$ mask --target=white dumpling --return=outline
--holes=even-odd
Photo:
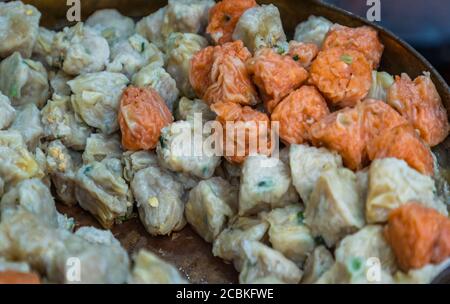
[[[183,192],[183,186],[168,172],[155,166],[150,166],[137,172],[134,177],[130,185],[137,203],[138,210],[141,221],[148,232],[152,235],[167,235],[174,231],[182,230],[186,223],[184,216],[184,204],[182,200]]]
[[[128,282],[132,284],[186,284],[187,282],[185,278],[180,274],[176,267],[172,265],[150,252],[141,248],[134,258],[134,265]]]
[[[160,139],[158,143],[156,151],[160,162],[162,166],[172,171],[186,174],[203,179],[210,178],[214,173],[216,167],[220,165],[221,157],[217,156],[214,149],[209,145],[204,142],[212,135],[202,131],[202,136],[194,135],[194,127],[192,123],[185,121],[177,121],[162,129]],[[194,151],[198,146],[198,150]]]
[[[23,180],[35,177],[42,178],[44,174],[34,156],[34,155],[29,152],[26,146],[22,136],[18,131],[9,130],[7,131],[0,131],[0,177],[4,185],[4,191],[8,190],[10,186],[12,186]]]
[[[132,79],[132,84],[138,87],[149,88],[155,89],[163,99],[170,110],[173,111],[175,103],[178,99],[179,95],[179,91],[177,87],[176,82],[172,77],[163,67],[163,62],[158,61],[150,64],[144,67],[135,74]]]
[[[123,174],[125,179],[130,183],[133,179],[134,175],[140,170],[144,169],[150,166],[158,166],[158,162],[156,154],[152,151],[146,151],[142,150],[140,151],[127,151],[123,153],[122,157],[122,161],[124,168]]]
[[[372,71],[372,84],[368,94],[366,98],[374,99],[378,100],[387,101],[387,94],[389,90],[389,89],[394,83],[394,79],[389,73],[385,72]]]
[[[151,42],[158,46],[162,51],[165,46],[165,39],[163,36],[161,31],[166,12],[168,6],[164,6],[155,12],[141,19],[136,25],[136,32],[142,36],[146,38]]]
[[[68,82],[74,78],[74,77],[67,74],[61,70],[57,70],[59,71],[49,71],[49,81],[51,90],[53,95],[68,96],[72,95],[71,94],[71,90],[68,84],[66,83]]]
[[[56,140],[49,143],[46,152],[46,161],[48,172],[50,176],[57,196],[59,201],[67,205],[72,205],[76,204],[75,192],[76,182],[76,173],[82,164],[80,152],[71,151],[64,146],[60,140]]]
[[[398,266],[397,266],[394,254],[390,246],[384,238],[383,227],[378,225],[368,225],[357,232],[342,239],[335,251],[335,261],[344,263],[346,259],[353,257],[358,257],[362,258],[364,264],[368,264],[368,260],[374,258],[378,259],[383,270],[389,273],[393,273],[397,270]]]
[[[320,48],[322,45],[326,35],[330,29],[332,27],[333,23],[327,19],[323,17],[318,17],[311,15],[307,20],[300,23],[296,26],[294,37],[294,40],[305,43],[314,43]]]
[[[333,256],[329,250],[323,245],[318,245],[320,246],[315,247],[314,251],[309,255],[306,261],[304,268],[304,274],[301,283],[306,284],[310,284],[314,283],[327,271],[333,266],[334,260]]]
[[[243,164],[239,197],[239,215],[245,215],[254,214],[260,211],[278,207],[286,206],[291,203],[296,203],[299,199],[294,190],[291,181],[289,167],[277,158],[272,158],[262,155],[255,155],[247,158]]]
[[[303,202],[308,202],[311,193],[319,177],[324,170],[331,167],[337,167],[335,168],[343,167],[341,155],[323,148],[317,148],[304,145],[298,145],[294,144],[290,146],[289,153],[289,161],[291,169],[293,184],[300,196]]]
[[[1,91],[10,98],[11,104],[14,106],[19,106],[32,103],[41,108],[47,100],[49,96],[49,88],[47,71],[41,63],[30,59],[25,59],[17,52],[2,61],[0,65],[0,91]]]
[[[207,180],[201,181],[190,191],[188,200],[185,207],[185,212],[186,220],[203,239],[208,242],[212,242],[225,227],[228,221],[237,211],[237,189],[232,186],[225,180],[219,177],[214,177]]]
[[[77,150],[84,150],[86,145],[86,141],[93,130],[77,116],[73,110],[72,105],[68,96],[60,96],[55,94],[47,103],[41,111],[41,119],[43,126],[46,139],[54,140],[55,139],[60,139],[65,146]]]
[[[0,130],[8,128],[14,120],[15,118],[16,113],[15,109],[11,105],[9,98],[0,92]]]
[[[41,122],[41,114],[39,110],[35,105],[31,103],[23,106],[17,111],[15,119],[9,130],[15,130],[21,132],[22,136],[30,151],[34,151],[39,143],[41,138],[44,136],[44,131],[43,126]]]
[[[364,226],[364,205],[358,192],[355,173],[345,168],[330,167],[322,172],[306,205],[305,214],[305,222],[311,230],[313,236],[323,238],[327,246],[331,247],[348,234],[358,230]]]
[[[240,18],[236,26],[232,36],[233,40],[242,40],[244,44],[252,53],[261,48],[268,47],[273,47],[286,41],[286,36],[284,32],[282,23],[279,11],[277,7],[271,4],[267,5],[256,6],[245,11]]]
[[[243,267],[239,277],[239,282],[242,284],[251,284],[265,278],[275,278],[282,283],[295,284],[299,283],[302,277],[302,271],[291,261],[285,257],[279,252],[259,242],[244,240],[241,245],[244,257]]]
[[[391,211],[412,200],[416,201],[428,207],[433,208],[447,216],[447,209],[445,204],[438,200],[435,196],[436,187],[432,178],[421,174],[410,167],[405,161],[392,158],[387,158],[383,159],[378,159],[372,162],[369,172],[369,182],[368,193],[365,211],[366,219],[368,223],[382,223],[387,221],[388,216]]]
[[[10,216],[16,212],[18,208],[22,208],[34,214],[41,222],[53,228],[58,228],[57,211],[55,206],[55,202],[48,187],[43,184],[41,180],[35,178],[22,181],[3,195],[0,205],[2,220]]]
[[[286,257],[294,262],[301,267],[305,261],[307,257],[313,250],[315,246],[315,242],[308,227],[304,223],[303,208],[299,205],[290,205],[285,207],[274,209],[266,215],[264,215],[264,219],[268,221],[270,225],[268,233],[272,248],[282,253]]]
[[[118,134],[114,134],[109,136],[101,133],[92,133],[86,142],[86,147],[82,155],[83,161],[86,164],[97,161],[99,162],[103,160],[108,158],[112,158],[121,159],[123,151],[121,147],[120,138]]]
[[[100,223],[104,228],[110,228],[117,221],[122,219],[127,216],[133,204],[130,198],[128,185],[121,175],[121,168],[119,160],[111,159],[118,162],[119,169],[109,166],[107,162],[92,162],[81,167],[76,174],[76,179],[77,185],[75,191],[76,198],[81,207],[92,214]]]
[[[216,115],[205,102],[200,99],[193,99],[193,100],[183,97],[179,100],[177,108],[175,112],[175,118],[178,120],[184,120],[193,122],[196,114],[201,114],[201,118],[203,122],[211,121],[216,119]]]
[[[5,257],[28,262],[33,269],[37,270],[45,276],[49,282],[58,283],[110,283],[124,283],[129,275],[129,261],[127,253],[109,231],[102,232],[110,235],[110,241],[96,242],[85,233],[77,235],[65,230],[51,228],[40,221],[32,214],[24,210],[20,210],[0,224],[0,238],[2,242],[0,246],[0,255]],[[67,265],[73,262],[75,258],[79,261],[80,268],[80,277],[66,275]],[[91,231],[95,229],[89,227]]]
[[[411,269],[406,273],[399,271],[394,275],[394,279],[395,283],[402,284],[429,284],[440,274],[444,271],[447,270],[450,265],[450,258],[447,259],[438,264],[428,264],[421,268],[417,269]]]
[[[127,77],[120,73],[102,72],[81,75],[70,81],[68,83],[73,93],[71,101],[74,110],[82,119],[85,123],[92,127],[100,129],[103,133],[108,134],[113,133],[119,129],[117,118],[120,100],[122,93],[128,83]]]
[[[161,32],[164,37],[168,37],[170,33],[176,32],[187,33],[202,34],[207,26],[209,11],[215,4],[215,0],[169,0],[161,27]]]
[[[47,58],[47,62],[53,67],[62,69],[66,73],[70,75],[77,75],[102,71],[108,62],[110,54],[109,45],[105,38],[91,28],[80,22],[72,27],[67,27],[55,35],[52,45],[52,52]]]
[[[199,35],[190,33],[172,33],[167,37],[166,48],[167,60],[166,67],[167,71],[175,80],[178,88],[183,96],[190,98],[196,97],[189,79],[190,62],[195,53],[196,53],[207,46],[208,44],[207,40],[203,37]]]
[[[34,45],[38,36],[41,13],[33,6],[24,4],[20,1],[2,2],[0,4],[0,58],[4,58],[9,56],[15,52],[19,52],[24,58],[28,58],[31,56]]]
[[[50,55],[52,50],[51,48],[53,41],[56,32],[48,29],[44,27],[39,27],[39,30],[37,38],[33,48],[32,55],[33,59],[40,62],[47,68],[48,63],[46,58]]]
[[[163,53],[153,44],[148,42],[145,38],[138,34],[134,34],[129,38],[116,43],[111,48],[111,60],[107,65],[107,71],[125,74],[129,79],[144,66],[153,62],[164,62]]]
[[[133,19],[129,17],[123,16],[120,12],[115,9],[101,9],[93,13],[86,21],[86,25],[92,28],[96,31],[107,40],[110,46],[114,45],[118,41],[125,39],[131,36],[134,32],[135,25]]]
[[[213,242],[213,247],[212,251],[214,256],[220,257],[226,261],[233,263],[237,271],[242,270],[242,259],[241,244],[243,240],[248,240],[259,241],[264,237],[269,226],[267,222],[257,218],[247,217],[235,217],[230,222],[229,226],[222,231]]]

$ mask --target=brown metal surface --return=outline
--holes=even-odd
[[[227,265],[219,259],[213,257],[211,253],[211,246],[205,242],[188,227],[168,237],[150,237],[136,218],[116,226],[112,230],[114,234],[122,243],[132,255],[137,249],[146,248],[154,252],[170,262],[174,263],[189,280],[194,283],[237,283],[237,274],[231,265]],[[270,0],[257,2],[262,3],[273,3],[279,8],[286,32],[292,36],[295,26],[310,15],[324,16],[334,22],[349,26],[359,26],[363,24],[368,24],[375,27],[379,30],[381,40],[385,46],[381,69],[393,74],[405,72],[412,77],[419,75],[424,71],[429,71],[447,109],[450,115],[450,90],[447,84],[435,69],[419,54],[411,47],[388,31],[354,15],[327,4],[312,0]],[[151,0],[82,0],[82,14],[84,19],[96,10],[103,8],[116,8],[126,15],[134,17],[139,17],[147,15],[164,5],[167,1]],[[65,0],[25,0],[25,2],[35,5],[43,14],[42,25],[54,28],[59,28],[66,23],[65,19],[67,8]],[[62,206],[57,206],[61,211],[75,218],[78,226],[91,225],[98,226],[95,220],[86,212],[77,207],[69,208]],[[450,169],[450,137],[445,142],[434,149],[440,164],[443,168]],[[448,275],[442,282],[448,281]]]

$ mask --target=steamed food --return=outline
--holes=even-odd
[[[186,252],[186,258],[198,259],[196,248],[184,240],[183,228],[198,235],[214,256],[233,266],[239,274],[235,279],[244,284],[353,283],[429,283],[450,264],[450,236],[445,173],[439,165],[443,148],[433,149],[447,139],[450,131],[448,113],[428,71],[420,75],[392,75],[380,69],[384,47],[376,29],[369,26],[349,27],[316,15],[298,21],[294,34],[284,27],[283,8],[250,0],[169,0],[168,4],[138,21],[113,9],[100,9],[83,21],[58,30],[42,27],[38,10],[19,1],[0,2],[0,283],[81,283],[182,284],[189,282],[192,264],[172,266],[173,257],[161,243]],[[73,212],[89,214],[104,230],[85,226]],[[80,262],[81,275],[75,278],[67,273],[68,264]],[[157,243],[161,250],[150,251]]]

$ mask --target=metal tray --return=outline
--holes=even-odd
[[[236,283],[238,275],[232,265],[226,264],[220,259],[213,257],[211,251],[211,245],[206,243],[188,227],[167,237],[151,237],[144,229],[136,217],[120,225],[116,225],[112,231],[131,255],[141,248],[147,248],[177,266],[182,273],[193,283]],[[296,25],[311,15],[323,16],[334,22],[349,26],[371,25],[379,31],[381,40],[385,47],[380,69],[395,75],[406,71],[411,77],[415,77],[428,70],[450,115],[450,90],[448,85],[431,64],[409,45],[385,29],[364,19],[331,5],[313,0],[270,0],[257,2],[261,4],[267,4],[272,3],[279,8],[286,33],[292,37]],[[155,0],[90,0],[82,2],[82,19],[99,9],[106,8],[115,8],[125,15],[138,18],[147,15],[165,5],[167,1]],[[25,0],[24,2],[34,5],[43,13],[42,25],[52,28],[60,28],[67,24],[66,17],[67,6],[65,0]],[[86,212],[77,207],[69,208],[58,204],[61,211],[76,219],[77,226],[91,225],[99,227],[94,218]],[[445,142],[433,149],[442,168],[448,172],[450,168],[450,137]],[[450,283],[450,271],[445,271],[434,281],[441,283]]]

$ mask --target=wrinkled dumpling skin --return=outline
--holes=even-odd
[[[52,52],[46,59],[51,66],[62,69],[67,74],[76,76],[81,74],[97,72],[103,70],[109,60],[110,52],[108,42],[98,33],[89,27],[83,25],[83,23],[79,23],[71,28],[67,27],[62,31],[55,35],[52,45]]]
[[[103,227],[108,228],[112,227],[115,221],[126,216],[132,204],[130,201],[128,186],[126,182],[121,176],[121,171],[120,160],[114,159],[110,159],[119,163],[119,173],[108,164],[115,165],[114,163],[100,162],[92,162],[81,167],[77,172],[76,177],[77,185],[75,191],[76,198],[81,207],[91,213],[100,223]]]
[[[206,122],[210,121],[215,120],[216,116],[214,112],[210,110],[210,108],[205,102],[200,99],[194,99],[192,100],[185,97],[182,97],[179,101],[177,109],[175,115],[176,120],[184,120],[193,122],[196,115],[201,115],[202,122]]]
[[[312,143],[316,146],[323,146],[331,150],[338,152],[342,157],[345,166],[353,170],[359,170],[366,166],[368,162],[367,146],[378,136],[386,134],[389,130],[408,122],[402,116],[391,107],[382,101],[368,99],[359,103],[353,108],[347,108],[334,112],[330,114],[311,126],[310,133]]]
[[[263,217],[269,222],[270,226],[268,233],[270,242],[273,248],[274,249],[280,252],[287,258],[295,262],[297,265],[302,266],[308,256],[313,250],[315,246],[315,242],[308,227],[303,224],[303,213],[301,205],[291,205],[281,208],[274,209],[269,213]]]
[[[9,97],[13,106],[21,106],[27,104],[32,103],[41,108],[47,100],[49,96],[48,74],[43,65],[39,62],[28,59],[24,59],[17,51],[10,56],[2,61],[0,65],[0,89],[5,95]]]
[[[169,0],[163,21],[161,27],[161,32],[164,37],[168,37],[170,33],[174,32],[203,34],[206,28],[208,21],[209,10],[214,6],[215,2],[212,0]]]
[[[103,10],[98,10],[94,13],[87,19],[85,24],[98,32],[102,36],[107,40],[110,46],[114,45],[117,42],[127,38],[131,36],[134,32],[135,25],[133,19],[129,17],[124,16],[114,9],[101,9]]]
[[[103,72],[81,75],[68,82],[74,95],[71,98],[72,106],[76,114],[80,116],[85,123],[92,127],[100,129],[103,133],[108,134],[113,133],[119,129],[117,118],[121,94],[128,82],[127,77],[119,73]]]
[[[8,128],[14,120],[15,119],[16,111],[11,105],[9,98],[1,93],[1,90],[0,92],[0,130]]]
[[[46,138],[51,140],[56,139],[60,139],[64,145],[75,150],[84,150],[87,138],[89,137],[92,131],[90,127],[87,125],[75,114],[68,96],[53,95],[52,99],[47,102],[47,103],[41,111],[41,119],[44,130],[44,134]]]
[[[122,156],[123,172],[124,179],[130,182],[132,181],[134,176],[137,172],[150,166],[159,166],[158,162],[157,157],[155,153],[151,151],[139,150],[141,151],[128,151],[124,152]]]
[[[74,77],[67,74],[61,70],[57,70],[59,71],[49,71],[49,81],[51,90],[53,95],[66,96],[70,96],[71,94],[71,90],[67,82],[73,79]]]
[[[189,73],[189,79],[192,87],[197,96],[210,105],[221,102],[231,102],[246,105],[255,105],[259,102],[259,98],[248,71],[245,62],[251,58],[251,54],[241,41],[236,41],[217,46],[209,46],[196,53],[192,58]]]
[[[304,284],[310,284],[314,283],[327,271],[331,268],[334,263],[334,259],[333,256],[325,246],[321,245],[316,247],[315,247],[314,251],[309,255],[306,261],[304,268],[304,274],[301,283]]]
[[[304,43],[293,40],[288,43],[288,54],[303,67],[308,70],[313,61],[317,56],[319,52],[319,49],[317,45],[313,43]]]
[[[431,208],[428,208],[417,202],[412,201],[407,204],[401,206],[393,211],[389,214],[388,222],[385,227],[384,234],[388,242],[391,246],[398,262],[400,269],[405,272],[411,269],[417,269],[425,266],[430,263],[433,264],[438,264],[450,257],[450,219]]]
[[[293,184],[300,196],[303,202],[307,203],[316,183],[322,172],[328,168],[333,167],[339,168],[343,166],[341,155],[323,148],[310,147],[306,145],[291,145],[289,152],[289,159]]]
[[[262,48],[255,53],[255,56],[246,63],[248,71],[257,87],[259,88],[266,109],[270,114],[281,101],[293,91],[301,86],[301,85],[308,77],[307,71],[290,56],[281,55],[270,48]]]
[[[60,140],[56,140],[49,143],[46,152],[46,166],[59,201],[67,205],[75,205],[76,203],[75,192],[76,180],[75,176],[77,171],[81,165],[81,155],[79,152],[71,151],[64,146]]]
[[[137,88],[130,85],[122,95],[120,102],[120,109],[118,115],[118,120],[122,137],[122,145],[125,150],[138,150],[140,149],[149,150],[155,149],[161,134],[161,130],[173,122],[173,115],[160,95],[153,88]]]
[[[372,71],[372,83],[371,87],[367,96],[367,98],[379,100],[381,100],[385,102],[387,101],[387,95],[391,86],[394,84],[394,79],[391,75],[386,72]]]
[[[112,158],[121,159],[122,154],[122,150],[119,135],[115,134],[109,136],[101,133],[94,133],[89,136],[86,142],[86,146],[82,156],[84,164],[95,162],[95,161],[100,162],[108,158]]]
[[[323,171],[318,179],[314,189],[311,194],[308,202],[305,202],[306,206],[305,213],[305,222],[311,230],[314,237],[322,236],[327,246],[331,247],[348,234],[358,230],[364,226],[364,205],[357,190],[356,177],[354,173],[348,169],[342,168],[330,167]]]
[[[155,166],[150,166],[139,171],[135,174],[131,184],[131,188],[135,197],[141,221],[148,233],[152,235],[167,235],[174,231],[179,231],[185,226],[186,222],[184,216],[184,204],[182,200],[183,192],[183,186],[168,172]]]
[[[371,160],[383,158],[394,158],[401,159],[408,163],[408,165],[423,174],[431,176],[435,173],[435,166],[432,153],[429,147],[420,137],[410,124],[403,124],[380,134],[380,135],[374,138],[367,146],[367,150],[370,161]]]
[[[187,282],[185,278],[180,274],[176,267],[170,264],[149,251],[141,248],[134,258],[134,265],[129,278],[128,282],[132,284],[186,284]]]
[[[194,134],[194,127],[192,123],[187,121],[177,121],[162,129],[161,136],[156,149],[158,157],[162,166],[172,171],[186,174],[203,179],[209,178],[213,175],[215,170],[220,164],[221,158],[216,154],[214,149],[209,145],[205,144],[205,141],[210,134],[203,132],[202,138]],[[195,152],[194,149],[200,149]]]
[[[19,1],[14,1],[7,3],[0,3],[0,41],[2,42],[0,46],[0,58],[5,58],[17,51],[24,57],[28,58],[31,56],[34,45],[38,36],[41,13],[34,7],[30,5],[25,5]]]
[[[431,147],[435,146],[445,140],[450,131],[450,126],[447,115],[447,111],[443,104],[438,92],[430,77],[430,73],[418,76],[413,82],[407,74],[403,73],[395,78],[395,83],[389,89],[387,97],[387,102],[406,118],[414,127],[418,132],[422,139]]]
[[[313,43],[321,48],[326,35],[331,27],[332,27],[333,23],[324,17],[311,15],[307,20],[302,22],[297,25],[295,29],[294,40],[305,43]]]
[[[33,154],[28,151],[22,136],[20,132],[11,130],[12,131],[0,131],[0,180],[2,178],[4,190],[6,190],[11,186],[23,180],[35,177],[40,178],[44,176],[44,173],[40,167]]]
[[[335,252],[336,262],[315,282],[321,284],[375,284],[379,283],[390,284],[394,282],[392,275],[397,269],[395,258],[390,247],[384,238],[383,233],[383,228],[380,226],[374,226],[368,225],[356,233],[345,237],[338,246]],[[374,265],[377,267],[375,271]]]
[[[245,217],[235,217],[230,222],[229,226],[222,231],[213,242],[213,247],[212,251],[214,256],[218,256],[226,261],[233,263],[237,271],[241,271],[242,267],[243,257],[241,250],[240,251],[242,240],[260,241],[265,235],[269,225],[266,221],[257,218]]]
[[[434,193],[436,190],[434,182],[431,177],[424,175],[409,167],[405,161],[392,158],[387,158],[383,159],[378,159],[372,162],[369,172],[369,183],[368,194],[365,211],[367,223],[382,223],[387,221],[390,212],[411,200],[415,200],[420,202],[425,206],[433,208],[446,215],[447,213],[446,206],[435,197]]]
[[[271,278],[270,281],[274,281],[278,283],[296,284],[300,282],[303,273],[294,263],[286,258],[279,252],[259,242],[244,240],[242,243],[242,248],[244,259],[243,268],[239,276],[239,282],[242,284],[251,284],[265,278]]]
[[[111,47],[111,60],[107,65],[107,71],[125,74],[130,80],[133,75],[146,65],[155,62],[164,62],[163,54],[161,52],[154,44],[148,42],[145,38],[138,34],[135,34],[125,40],[119,41]]]
[[[345,262],[345,260],[351,257],[359,257],[364,259],[363,263],[366,264],[368,259],[373,258],[379,259],[382,269],[388,273],[394,273],[398,268],[395,256],[389,244],[386,240],[383,233],[383,227],[378,225],[368,225],[357,232],[342,239],[335,251],[336,262]]]
[[[209,22],[206,31],[211,37],[215,44],[221,44],[232,41],[232,36],[235,29],[236,25],[240,18],[243,13],[248,9],[257,5],[256,0],[222,0],[217,3],[210,11],[209,16]]]
[[[223,130],[223,141],[222,148],[225,159],[235,164],[241,164],[246,160],[249,155],[257,154],[271,155],[273,151],[272,137],[273,133],[271,129],[270,121],[267,114],[247,106],[242,107],[241,105],[231,102],[219,102],[210,107],[217,115],[216,120],[221,123]]]
[[[334,24],[328,32],[325,38],[322,49],[326,50],[331,48],[340,47],[347,49],[353,49],[362,53],[370,63],[373,69],[377,69],[379,65],[384,48],[378,37],[378,32],[373,28],[368,26],[364,26],[353,28],[348,27],[337,24]]]
[[[110,235],[110,241],[94,242],[83,233],[83,235],[72,234],[67,231],[50,228],[37,219],[34,215],[24,210],[20,210],[0,224],[0,238],[3,242],[0,246],[0,255],[17,260],[28,262],[32,268],[37,270],[48,278],[50,282],[61,283],[124,283],[128,277],[129,267],[129,262],[127,253],[114,238],[109,231],[102,232]],[[80,263],[80,277],[71,279],[66,274],[66,267],[71,258],[78,258]]]
[[[164,6],[153,13],[143,18],[138,22],[136,24],[136,32],[142,36],[146,38],[151,42],[158,46],[162,51],[165,46],[165,37],[163,37],[161,30],[163,22],[165,17],[167,6]]]
[[[163,67],[163,63],[156,62],[148,65],[144,67],[135,74],[132,79],[132,84],[137,87],[144,88],[151,88],[155,90],[161,97],[165,102],[169,110],[172,111],[174,110],[176,101],[178,100],[179,95],[179,91],[177,87],[176,81],[172,77]]]
[[[247,48],[253,53],[258,49],[264,47],[273,47],[278,44],[286,41],[286,36],[284,32],[280,14],[277,7],[271,4],[267,5],[256,6],[245,11],[240,18],[236,26],[232,36],[233,40],[242,40]]]
[[[37,61],[41,62],[48,69],[48,63],[46,58],[51,54],[51,48],[53,41],[56,32],[48,29],[44,27],[39,27],[38,35],[32,51],[32,58]]]
[[[190,33],[171,33],[168,37],[166,42],[167,58],[166,68],[168,73],[175,79],[178,88],[183,96],[190,98],[196,97],[189,80],[189,76],[190,62],[195,53],[206,47],[208,44],[207,40],[203,37],[199,35]]]
[[[309,82],[317,87],[322,94],[326,97],[330,104],[341,108],[346,107],[352,107],[356,105],[358,101],[362,100],[368,95],[372,82],[372,68],[369,62],[362,53],[353,49],[348,49],[337,47],[321,51],[311,65],[310,70],[310,77]]]
[[[199,184],[190,191],[188,200],[186,204],[185,211],[186,220],[203,239],[208,242],[212,242],[224,228],[229,219],[237,212],[237,198],[238,200],[237,190],[225,180],[219,177],[213,177],[213,178],[199,182]]]
[[[400,271],[395,274],[394,278],[394,282],[400,284],[430,284],[438,276],[450,266],[450,259],[447,259],[440,263],[436,265],[430,264],[418,269],[412,269],[405,273]]]
[[[242,174],[239,195],[239,215],[247,215],[257,213],[262,210],[285,206],[291,203],[295,203],[299,199],[291,183],[291,178],[288,166],[277,158],[272,158],[262,155],[255,155],[247,158],[242,167]]]
[[[10,128],[10,130],[15,130],[21,132],[22,136],[30,151],[34,151],[39,143],[41,138],[44,136],[44,131],[43,126],[41,122],[41,114],[38,108],[33,104],[27,104],[20,108],[17,112],[16,117],[13,123]]]
[[[33,214],[43,223],[53,228],[58,228],[57,211],[55,206],[55,202],[50,192],[49,188],[38,179],[35,178],[22,181],[3,195],[0,205],[2,220],[14,214],[18,209],[22,208]]]
[[[325,100],[320,94],[316,88],[311,86],[303,86],[291,93],[279,103],[273,111],[271,117],[272,122],[279,121],[279,134],[282,141],[287,144],[300,144],[309,140],[309,132],[311,125],[320,120],[329,114],[329,110]]]

